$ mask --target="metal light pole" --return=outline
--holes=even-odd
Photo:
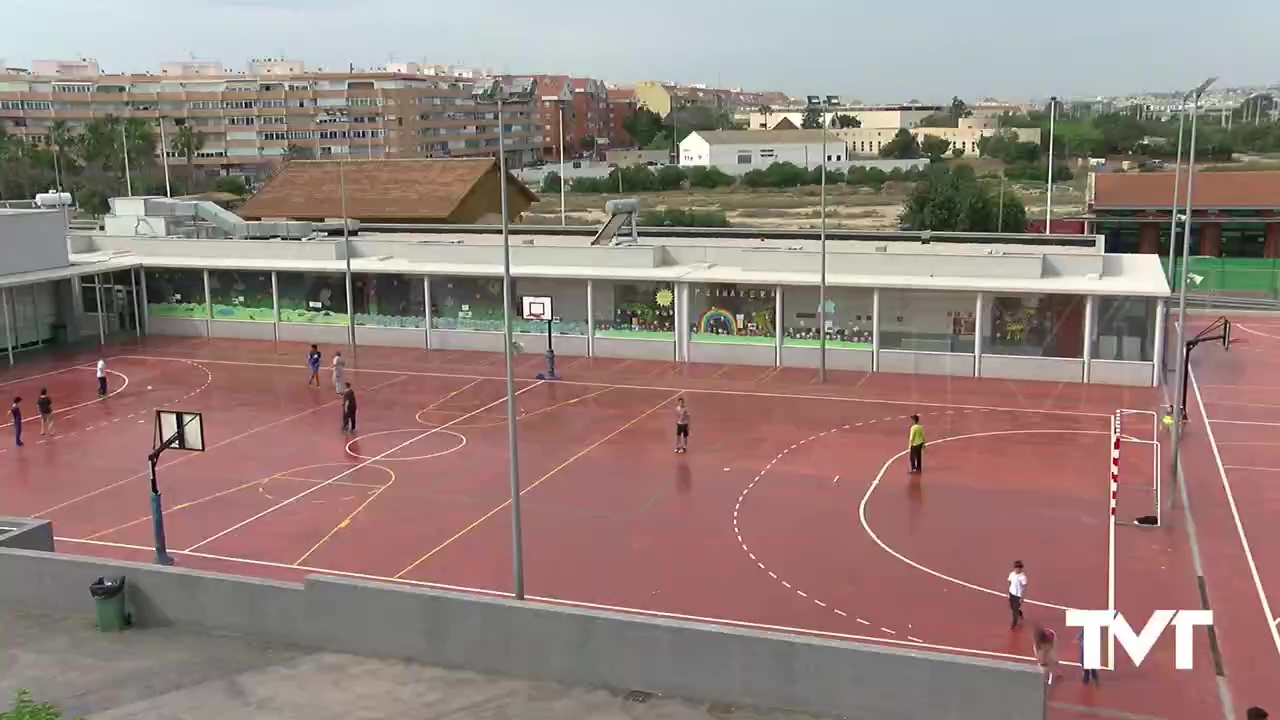
[[[353,286],[351,263],[351,249],[345,191],[345,179],[344,166],[346,161],[345,156],[338,160],[340,207],[343,225],[342,231],[343,235],[345,266],[345,286],[348,321],[347,325],[348,345],[353,361],[356,350]]]
[[[161,158],[164,175],[166,192],[166,197],[172,198],[171,188],[170,173],[168,162],[166,138],[164,124],[164,117],[160,116],[158,119],[160,133],[161,151]]]
[[[1186,411],[1181,394],[1177,389],[1182,387],[1187,372],[1186,323],[1186,304],[1187,278],[1193,209],[1194,166],[1196,149],[1197,119],[1201,96],[1218,78],[1211,77],[1184,97],[1184,104],[1187,99],[1193,100],[1189,145],[1189,163],[1183,234],[1182,262],[1180,268],[1178,326],[1177,339],[1178,361],[1175,390],[1175,420],[1172,431],[1171,469],[1175,492],[1180,480],[1178,472],[1181,432]],[[1174,492],[1169,494],[1171,507],[1176,496]]]
[[[529,81],[528,87],[509,91],[498,81],[494,81],[490,87],[480,92],[483,97],[497,101],[498,148],[503,256],[503,299],[504,352],[506,367],[507,418],[510,492],[511,496],[512,526],[513,594],[516,600],[524,600],[524,575],[518,458],[517,413],[514,374],[512,311],[514,299],[511,272],[506,161],[505,156],[505,133],[503,125],[503,101],[532,99],[536,90],[536,83]]]
[[[820,177],[820,275],[818,320],[820,337],[819,382],[826,382],[826,281],[827,267],[826,244],[826,166],[827,106],[825,101],[822,105],[822,161]],[[809,97],[811,106],[814,102],[823,102],[822,97]]]
[[[1056,120],[1056,113],[1058,101],[1056,96],[1051,96],[1050,101],[1050,133],[1048,149],[1047,194],[1047,201],[1045,215],[1045,234],[1051,234],[1052,195],[1053,191],[1054,161],[1053,155]]]
[[[1174,269],[1176,253],[1178,232],[1178,200],[1181,181],[1180,170],[1183,149],[1184,129],[1187,107],[1186,97],[1184,96],[1179,116],[1179,125],[1177,151],[1172,205],[1170,223],[1170,243],[1167,270],[1167,280],[1171,289],[1175,288],[1174,281]],[[1160,350],[1161,373],[1167,368],[1167,343]],[[1165,303],[1164,327],[1168,328],[1169,304]]]
[[[564,119],[564,105],[563,100],[558,100],[558,131],[559,135],[557,144],[559,151],[560,179],[560,204],[561,226],[566,226],[566,187],[564,146],[565,134],[563,123]]]

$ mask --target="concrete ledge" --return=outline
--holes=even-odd
[[[776,345],[772,341],[760,344],[723,342],[699,342],[691,338],[688,350],[690,362],[749,365],[772,367],[776,366]]]
[[[254,340],[274,340],[275,336],[274,323],[270,321],[226,320],[211,320],[210,327],[211,338],[224,338]]]
[[[881,349],[879,360],[879,371],[884,372],[932,375],[944,375],[970,377],[974,377],[974,355],[966,353],[921,352]]]
[[[593,356],[605,358],[674,361],[675,355],[675,340],[660,340],[615,338],[596,336],[593,340]]]
[[[203,318],[188,318],[170,317],[150,315],[147,319],[147,333],[151,335],[206,337],[209,329],[208,322]]]
[[[54,536],[51,522],[46,520],[38,520],[0,516],[0,548],[54,552]]]
[[[1066,382],[1083,382],[1084,359],[983,354],[981,360],[980,377],[987,378]]]
[[[172,625],[246,635],[306,647],[384,657],[409,658],[443,666],[587,685],[640,689],[699,700],[763,706],[879,720],[949,719],[1024,720],[1044,717],[1045,694],[1041,674],[1035,666],[926,652],[607,612],[530,601],[526,602],[312,575],[301,585],[138,563],[0,548],[0,577],[23,580],[0,583],[0,609],[87,617],[93,608],[87,585],[100,575],[126,575],[128,601],[136,623],[142,627]]]
[[[292,323],[281,323],[278,325],[279,331],[279,340],[283,342],[299,342],[329,345],[347,345],[347,325]]]
[[[848,348],[840,348],[828,346],[827,351],[827,369],[870,372],[872,368],[872,351]],[[784,344],[782,350],[782,367],[819,368],[820,348],[804,346],[789,346]]]
[[[1090,361],[1090,383],[1112,385],[1142,387],[1148,387],[1152,385],[1155,370],[1153,362],[1120,361],[1101,360],[1095,359]]]

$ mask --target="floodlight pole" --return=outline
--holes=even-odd
[[[564,117],[564,103],[562,99],[557,102],[558,116],[558,131],[559,135],[557,144],[559,153],[560,206],[561,226],[566,226],[566,191],[565,164],[564,145],[565,133],[563,125]]]
[[[503,99],[504,88],[498,85],[496,90],[498,137],[498,153],[500,184],[501,226],[503,253],[503,302],[504,351],[506,367],[506,392],[510,494],[512,529],[513,594],[516,600],[524,600],[524,580],[517,428],[517,414],[514,372],[512,312],[513,302],[513,284],[511,272],[508,209],[508,187],[505,154],[505,134],[503,124]]]
[[[1171,291],[1174,287],[1174,270],[1178,231],[1178,200],[1181,181],[1180,171],[1183,149],[1184,129],[1187,107],[1185,95],[1179,115],[1179,125],[1177,151],[1175,166],[1174,187],[1170,223],[1170,243],[1168,259],[1167,278]],[[1160,373],[1164,373],[1167,366],[1167,342],[1160,350]],[[1166,302],[1164,310],[1165,327],[1168,327],[1168,320],[1169,308]]]
[[[1189,162],[1183,236],[1182,262],[1179,271],[1179,303],[1177,337],[1177,346],[1180,353],[1178,368],[1177,384],[1180,388],[1186,383],[1189,372],[1189,349],[1186,337],[1186,311],[1187,279],[1193,209],[1194,165],[1196,152],[1197,120],[1201,97],[1207,88],[1216,81],[1216,77],[1207,80],[1184,97],[1184,104],[1187,99],[1193,99],[1188,156]],[[1172,507],[1180,479],[1179,472],[1179,463],[1182,429],[1186,416],[1186,406],[1182,395],[1177,395],[1171,446],[1171,476],[1175,492],[1170,493],[1170,506]]]
[[[356,345],[354,313],[353,281],[351,263],[351,246],[349,233],[345,189],[345,175],[344,171],[345,157],[339,159],[338,164],[340,203],[343,227],[343,237],[345,268],[345,275],[344,279],[348,320],[347,325],[348,344],[353,362],[355,361]]]
[[[1058,101],[1057,96],[1051,96],[1050,101],[1050,118],[1049,131],[1047,185],[1045,220],[1045,235],[1051,234],[1052,200],[1054,172],[1054,160],[1053,156],[1056,125],[1056,112]]]
[[[831,98],[824,96],[820,96],[822,120],[821,125],[822,139],[820,207],[820,274],[818,320],[819,330],[819,382],[826,382],[827,340],[826,321],[827,249],[826,179],[827,145],[827,112]]]

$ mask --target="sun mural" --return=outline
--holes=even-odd
[[[655,293],[655,303],[660,307],[667,308],[672,306],[674,299],[673,293],[670,289],[662,288]]]

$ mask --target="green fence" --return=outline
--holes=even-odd
[[[1189,259],[1189,272],[1202,278],[1198,284],[1189,286],[1187,290],[1206,294],[1264,300],[1280,300],[1280,259],[1197,257]]]

